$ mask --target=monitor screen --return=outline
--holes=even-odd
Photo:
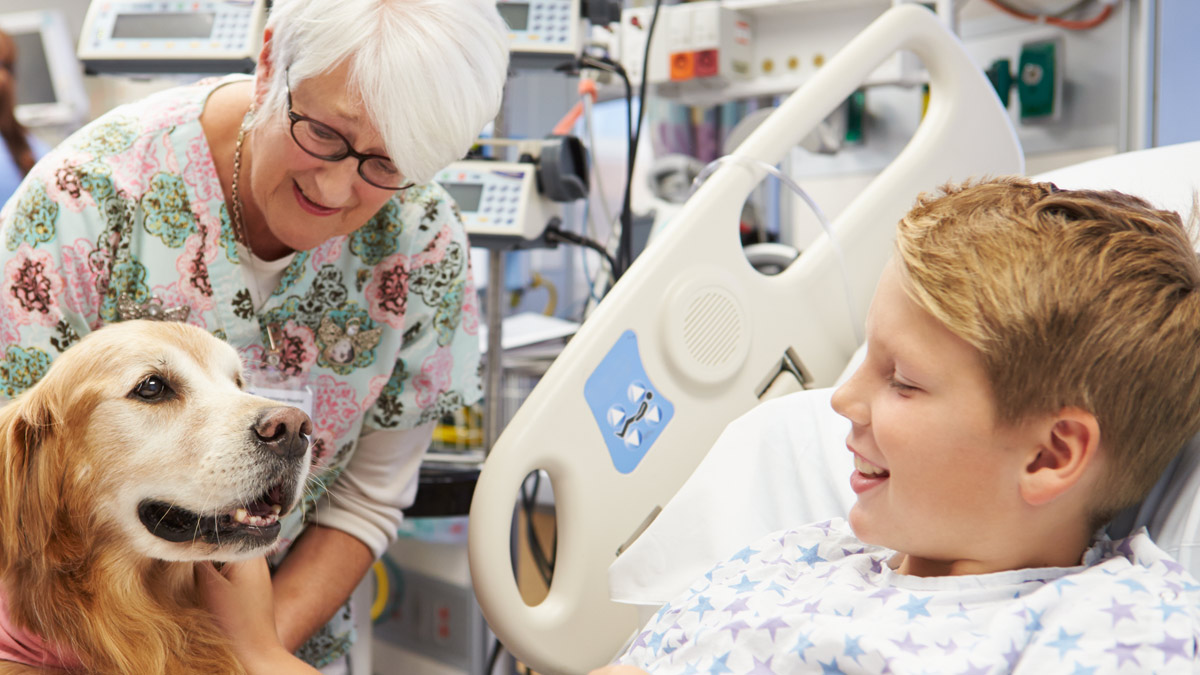
[[[474,212],[478,211],[483,190],[483,184],[477,184],[447,183],[443,185],[458,205],[461,211],[466,212]]]
[[[53,103],[57,101],[42,35],[40,31],[12,33],[17,49],[16,78],[16,100],[19,105]]]
[[[76,56],[74,42],[63,13],[57,10],[40,10],[22,12],[0,13],[0,28],[13,38],[17,51],[15,75],[16,83],[16,116],[21,123],[29,127],[54,126],[63,134],[69,133],[86,119],[89,108],[88,96],[83,82],[81,65]]]
[[[501,15],[511,30],[516,31],[524,31],[528,28],[529,9],[529,5],[525,3],[507,3],[501,2],[497,7]]]
[[[157,12],[153,13],[129,13],[117,15],[111,36],[115,39],[169,39],[207,38],[211,35],[215,17],[214,13],[190,12]]]

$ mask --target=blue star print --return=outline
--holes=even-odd
[[[648,641],[647,646],[652,652],[656,653],[660,651],[663,639],[663,634],[655,632],[651,634],[651,635]]]
[[[1026,611],[1029,617],[1029,621],[1026,626],[1026,630],[1030,632],[1036,632],[1040,631],[1044,628],[1041,623],[1041,619],[1045,612],[1045,609],[1041,612],[1036,612],[1026,607]]]
[[[1166,621],[1173,613],[1180,613],[1186,615],[1184,607],[1180,606],[1167,604],[1165,600],[1161,600],[1158,608],[1162,613],[1163,620]]]
[[[853,660],[858,664],[858,657],[866,653],[859,645],[860,637],[851,638],[848,634],[845,638],[844,652],[844,656]]]
[[[814,545],[808,548],[800,548],[804,552],[796,561],[806,563],[811,567],[820,562],[826,562],[826,560],[818,555],[818,545]]]
[[[698,620],[703,620],[704,612],[716,609],[711,605],[708,597],[702,595],[698,597],[696,606],[687,611],[698,613]]]
[[[749,562],[750,558],[760,552],[749,547],[746,547],[731,557],[729,561],[738,561]]]
[[[1133,592],[1147,592],[1146,588],[1142,584],[1135,580],[1131,579],[1124,579],[1116,582],[1125,585]]]
[[[822,675],[846,675],[837,665],[836,658],[829,663],[818,662],[822,669]]]
[[[1078,649],[1078,640],[1082,637],[1082,633],[1076,634],[1070,634],[1064,629],[1060,627],[1058,637],[1056,640],[1046,643],[1052,647],[1058,649],[1060,658],[1065,657],[1066,653]]]
[[[1175,571],[1143,531],[1135,543],[1123,542],[1133,557],[1120,556],[1121,542],[1097,542],[1078,568],[1050,568],[979,576],[918,579],[895,573],[884,564],[873,574],[871,566],[896,554],[873,547],[859,548],[844,522],[823,538],[811,528],[772,535],[749,547],[759,553],[718,567],[711,589],[689,592],[656,617],[619,661],[653,672],[765,675],[768,671],[832,673],[853,672],[979,675],[1030,666],[1030,670],[1095,675],[1104,672],[1186,672],[1197,650],[1194,636],[1200,633],[1200,595],[1186,587],[1200,587],[1185,570]]]
[[[719,657],[714,657],[713,662],[709,669],[710,675],[720,675],[724,673],[732,673],[733,671],[727,667],[726,662],[730,655],[730,652],[726,652],[725,654]]]
[[[909,602],[899,608],[907,613],[910,620],[917,616],[931,616],[926,607],[932,596],[918,599],[915,595],[909,595]]]
[[[789,651],[797,654],[802,662],[807,662],[804,652],[808,649],[814,646],[807,633],[801,633],[795,645]]]
[[[754,591],[758,584],[755,582],[749,582],[747,575],[742,575],[742,578],[740,582],[731,586],[738,594],[746,594]]]

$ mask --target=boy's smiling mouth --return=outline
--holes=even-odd
[[[886,477],[890,474],[887,470],[877,466],[865,460],[860,456],[855,453],[854,460],[855,469],[859,472],[869,477]]]
[[[883,483],[890,475],[889,471],[870,462],[861,457],[858,453],[851,451],[854,456],[855,472],[850,476],[851,488],[856,494],[860,494]]]

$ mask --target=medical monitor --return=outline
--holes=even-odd
[[[84,19],[79,42],[78,55],[89,74],[154,75],[187,74],[224,74],[232,72],[252,72],[262,45],[262,34],[267,12],[268,0],[193,0],[189,2],[157,2],[145,0],[92,0]]]
[[[16,68],[16,116],[21,123],[30,127],[63,125],[72,126],[81,124],[88,115],[88,98],[84,86],[80,64],[76,58],[72,38],[64,18],[58,11],[46,10],[0,14],[0,28],[13,37],[18,50]]]
[[[513,59],[521,64],[530,65],[540,61],[556,64],[581,52],[582,41],[586,36],[584,23],[581,13],[581,0],[497,0],[497,9],[509,28],[510,45]]]

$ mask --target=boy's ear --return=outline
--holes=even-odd
[[[1020,482],[1021,495],[1026,502],[1035,506],[1046,504],[1065,493],[1083,478],[1089,466],[1098,458],[1100,439],[1100,429],[1096,417],[1091,413],[1076,407],[1066,407],[1054,414],[1044,432],[1044,437],[1024,468]]]

